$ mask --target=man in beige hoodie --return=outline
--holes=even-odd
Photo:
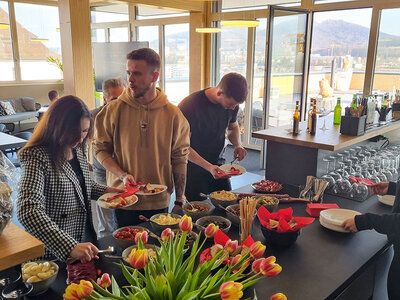
[[[141,48],[127,54],[127,77],[129,84],[117,101],[113,101],[103,108],[96,117],[95,128],[94,148],[97,159],[107,170],[107,183],[111,186],[121,186],[139,181],[146,183],[162,184],[168,187],[167,192],[157,195],[148,196],[132,206],[132,210],[117,210],[116,215],[118,226],[134,225],[142,222],[137,218],[141,214],[149,217],[156,213],[167,212],[169,204],[170,196],[175,187],[176,198],[174,210],[180,209],[183,201],[186,178],[186,168],[190,141],[189,134],[190,130],[188,122],[178,108],[169,102],[166,96],[161,89],[156,87],[156,83],[159,76],[160,62],[159,56],[154,50],[147,48]]]

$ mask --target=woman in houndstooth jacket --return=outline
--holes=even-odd
[[[105,192],[121,192],[121,190],[97,184],[91,179],[87,159],[84,151],[87,139],[92,133],[93,122],[89,110],[82,100],[74,96],[65,96],[55,101],[37,125],[29,142],[20,150],[19,155],[21,166],[21,177],[17,202],[17,217],[26,230],[45,243],[45,257],[55,256],[64,262],[69,257],[85,262],[97,257],[98,249],[90,242],[96,240],[91,215],[91,199],[96,199]]]

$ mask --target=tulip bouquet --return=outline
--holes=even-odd
[[[169,227],[163,231],[159,240],[161,247],[155,251],[155,255],[151,257],[145,247],[146,237],[139,236],[136,240],[138,247],[133,249],[129,257],[130,266],[120,263],[123,274],[130,286],[120,287],[112,275],[105,274],[95,282],[82,282],[85,293],[79,292],[87,298],[71,297],[78,294],[77,290],[80,285],[68,286],[64,295],[64,300],[91,299],[120,299],[149,300],[154,299],[167,300],[201,299],[239,299],[243,297],[243,290],[259,281],[266,276],[275,276],[281,271],[281,267],[275,263],[275,257],[260,258],[266,248],[259,243],[253,249],[258,259],[254,261],[250,272],[244,273],[253,258],[251,251],[237,256],[228,263],[224,263],[223,251],[219,251],[212,258],[197,265],[196,260],[207,238],[212,238],[220,231],[217,225],[209,224],[204,232],[206,238],[201,242],[200,233],[191,249],[185,248],[185,241],[193,226],[191,218],[185,215],[181,219],[179,226],[182,233],[176,236]],[[92,288],[89,295],[86,286],[90,284]],[[235,243],[231,242],[229,247],[235,247]],[[187,251],[189,255],[185,260],[184,255]],[[147,232],[139,233],[147,236]]]

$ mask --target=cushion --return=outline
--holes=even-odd
[[[16,98],[8,100],[12,105],[16,113],[21,112],[25,112],[26,110],[23,106],[21,98]]]
[[[2,106],[5,111],[7,115],[12,115],[16,114],[16,113],[12,105],[9,101],[1,101],[0,104]]]
[[[5,111],[1,105],[0,106],[0,116],[6,116],[7,115]]]
[[[34,98],[26,97],[22,97],[21,100],[22,100],[22,104],[25,109],[25,111],[35,111],[35,103],[36,103]]]

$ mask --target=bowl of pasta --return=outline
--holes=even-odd
[[[221,206],[226,207],[230,205],[236,204],[238,199],[236,194],[223,190],[222,191],[218,191],[212,192],[209,196],[210,199],[214,206],[217,208],[218,208],[220,204]]]
[[[30,295],[38,295],[43,293],[47,291],[50,286],[55,280],[57,276],[59,268],[57,264],[51,261],[39,260],[40,261],[29,262],[22,264],[21,269],[23,282],[24,281],[32,284],[33,288]]]
[[[157,232],[161,232],[165,229],[168,228],[175,229],[179,228],[179,224],[181,217],[180,215],[171,213],[159,213],[161,214],[156,214],[154,215],[150,218],[153,229]]]

